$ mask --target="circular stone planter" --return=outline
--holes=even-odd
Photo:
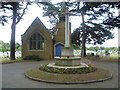
[[[79,63],[78,65],[74,66],[59,66],[54,64],[56,63],[50,63],[46,66],[48,67],[61,69],[77,69],[90,67],[86,64],[84,63]]]
[[[64,84],[81,84],[88,83],[99,82],[111,79],[112,77],[112,73],[111,73],[107,70],[100,68],[99,68],[94,72],[89,73],[85,74],[63,74],[51,73],[39,70],[39,68],[35,68],[35,69],[30,70],[25,73],[25,76],[29,78],[30,79],[37,81],[39,81],[49,83]]]

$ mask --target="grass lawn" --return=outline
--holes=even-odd
[[[4,59],[0,61],[0,64],[5,64],[18,62],[25,61],[20,59],[19,61],[19,59],[15,60],[10,60]]]
[[[13,60],[2,58],[4,59],[0,60],[0,64],[6,64],[19,62],[24,62],[22,61],[26,62],[24,61],[29,62],[34,62],[32,61],[36,62],[34,61],[39,62],[38,60],[24,60],[20,58],[15,59],[17,60]],[[48,61],[47,59],[46,61]]]
[[[85,74],[63,74],[51,73],[39,70],[39,68],[35,68],[35,69],[30,70],[25,73],[26,76],[32,79],[41,80],[45,81],[43,80],[50,82],[79,82],[86,81],[95,80],[99,80],[107,78],[111,76],[111,73],[108,71],[104,69],[99,68],[94,72],[89,73]]]
[[[112,55],[108,57],[102,56],[98,57],[92,56],[88,56],[84,58],[86,59],[96,61],[113,61],[118,62],[120,58],[120,55],[116,56],[118,55]]]

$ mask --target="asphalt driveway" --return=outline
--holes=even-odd
[[[54,62],[52,61],[44,61],[36,62],[38,61],[24,62],[14,63],[10,64],[6,64],[2,65],[2,88],[118,88],[118,63],[116,62],[103,62],[87,61],[87,60],[84,62],[88,62],[92,63],[98,67],[106,68],[107,69],[111,72],[113,73],[113,78],[109,80],[102,82],[95,83],[83,84],[66,84],[68,85],[64,84],[53,84],[41,82],[34,81],[27,78],[24,74],[27,70],[32,69],[39,66],[39,65],[51,62]]]

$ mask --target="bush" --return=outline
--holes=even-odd
[[[37,55],[28,55],[30,56],[26,56],[26,57],[22,59],[27,60],[38,60],[36,61],[44,60]]]

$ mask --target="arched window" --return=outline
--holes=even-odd
[[[29,39],[29,49],[32,50],[43,50],[44,48],[44,38],[38,33],[34,33]]]

